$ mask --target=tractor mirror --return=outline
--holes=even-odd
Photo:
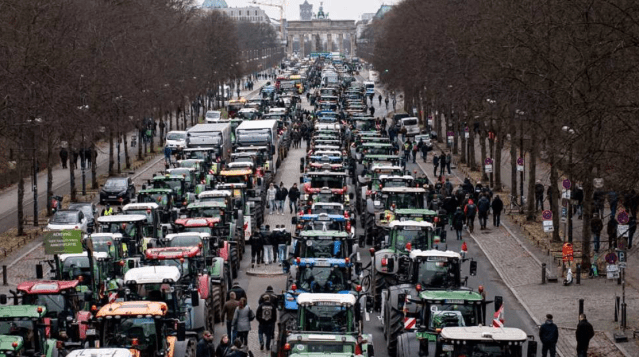
[[[128,260],[127,265],[129,269],[131,269],[135,268],[135,261],[133,260]]]
[[[36,267],[36,279],[43,279],[43,268],[42,264],[37,264]]]
[[[474,261],[470,261],[470,275],[472,276],[476,276],[477,272],[477,262],[473,260]]]
[[[199,294],[197,290],[192,290],[191,293],[191,303],[193,307],[195,307],[199,306]]]
[[[528,343],[527,350],[527,354],[526,352],[527,357],[533,357],[537,356],[537,341],[529,340]]]
[[[7,295],[5,294],[0,294],[0,304],[4,305],[7,304]]]
[[[370,357],[374,357],[374,348],[372,343],[369,343],[367,347],[367,356]]]
[[[177,322],[177,340],[180,341],[185,341],[186,339],[186,333],[185,322],[179,321],[181,322]]]
[[[501,307],[503,303],[503,297],[501,296],[495,296],[494,302],[495,312],[497,312]]]
[[[387,261],[387,267],[389,272],[395,271],[394,270],[394,259],[392,258],[388,258]]]

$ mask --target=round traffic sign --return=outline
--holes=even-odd
[[[618,223],[624,225],[628,223],[629,221],[629,217],[626,211],[622,211],[617,215],[617,219]]]
[[[486,158],[485,160],[485,164],[487,165],[491,165],[493,162],[494,161],[490,158]]]
[[[464,131],[467,132],[469,132],[469,127],[465,127]]]
[[[606,254],[605,259],[608,264],[615,264],[617,260],[617,255],[613,252]]]
[[[564,179],[562,183],[564,189],[565,188],[567,190],[571,188],[571,181],[567,179]]]
[[[517,164],[521,166],[525,165],[524,164],[524,158],[520,157],[517,160]]]
[[[551,210],[544,210],[542,213],[542,218],[545,220],[551,220],[553,216],[553,214]]]
[[[454,136],[454,132],[450,131],[448,131],[447,134],[447,136]]]

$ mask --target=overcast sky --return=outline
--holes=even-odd
[[[325,0],[323,3],[324,13],[329,12],[329,19],[344,19],[359,20],[362,13],[375,13],[383,3],[389,5],[400,1],[398,0]],[[286,2],[286,18],[290,21],[299,20],[299,6],[305,0],[256,0],[257,2],[279,4]],[[275,7],[261,5],[257,5],[264,9],[271,18],[279,19],[280,13],[279,8]],[[228,7],[241,7],[251,5],[252,0],[226,0]],[[317,14],[320,4],[320,0],[308,0],[309,3],[313,5],[313,12]]]

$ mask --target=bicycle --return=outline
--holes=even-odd
[[[521,201],[517,195],[510,195],[509,197],[510,201],[509,208],[509,211],[506,213],[510,215],[514,213],[512,212],[519,213],[523,212],[525,204],[526,204],[526,198],[527,197],[523,196]],[[523,206],[520,202],[523,201]]]

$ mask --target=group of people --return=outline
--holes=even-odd
[[[250,240],[252,260],[252,267],[254,268],[256,264],[269,264],[279,262],[280,267],[286,260],[287,248],[291,242],[291,236],[290,232],[287,232],[284,225],[276,225],[275,229],[272,232],[269,225],[263,225],[260,229],[260,231],[252,234]]]
[[[247,294],[237,281],[227,293],[227,299],[222,310],[222,318],[226,325],[227,333],[223,335],[216,349],[213,343],[213,334],[209,331],[204,331],[196,349],[196,357],[242,357],[253,356],[248,349],[248,335],[251,329],[251,321],[258,320],[258,337],[260,345],[260,350],[270,350],[275,331],[277,316],[278,296],[274,293],[273,286],[268,286],[265,292],[259,296],[258,306],[255,311],[249,306]]]
[[[284,203],[288,197],[290,214],[297,212],[297,203],[301,195],[300,191],[296,183],[288,190],[281,181],[279,185],[271,183],[267,192],[267,198],[269,214],[273,214],[274,213],[284,215]]]
[[[78,159],[80,159],[81,167],[86,167],[90,166],[93,161],[97,158],[97,152],[94,146],[91,147],[76,149],[71,152],[65,147],[61,147],[59,154],[61,160],[62,168],[67,170],[68,166],[67,162],[71,162],[70,163],[73,169],[78,169]]]
[[[545,323],[540,326],[539,333],[539,337],[542,344],[542,357],[548,356],[552,357],[556,357],[556,347],[559,336],[559,330],[557,326],[553,321],[553,315],[547,313]],[[588,322],[585,314],[579,314],[579,322],[575,331],[577,346],[577,357],[587,357],[590,340],[594,337],[595,333],[592,325]]]

